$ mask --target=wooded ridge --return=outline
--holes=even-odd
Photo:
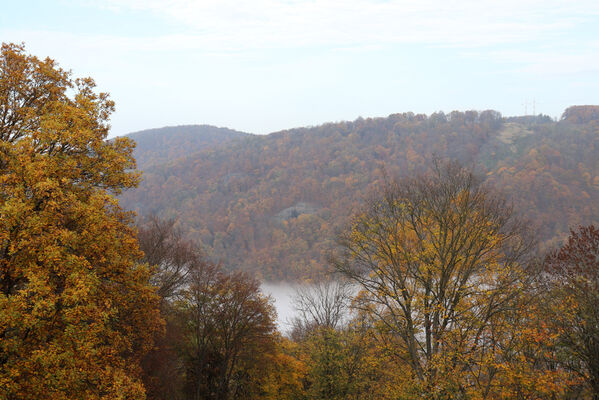
[[[327,269],[326,254],[334,247],[336,233],[346,226],[348,217],[368,194],[376,190],[382,179],[383,169],[390,175],[407,175],[424,169],[434,156],[457,160],[472,167],[489,183],[505,191],[514,202],[518,212],[535,223],[538,229],[541,249],[552,247],[564,239],[570,228],[584,222],[595,224],[599,223],[599,106],[575,106],[567,109],[559,122],[545,116],[503,117],[493,110],[438,113],[428,115],[409,113],[393,114],[385,118],[371,118],[282,131],[262,136],[205,126],[166,128],[130,135],[138,144],[135,154],[139,168],[143,170],[143,180],[139,187],[121,195],[122,205],[143,215],[154,214],[166,218],[176,217],[179,225],[190,238],[199,241],[208,255],[228,268],[248,270],[260,278],[271,280],[308,278],[317,276]]]

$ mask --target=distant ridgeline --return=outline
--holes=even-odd
[[[143,170],[148,166],[154,164],[165,164],[178,158],[187,156],[198,152],[199,151],[220,145],[234,139],[240,138],[249,135],[249,134],[225,128],[218,128],[213,126],[203,125],[185,125],[179,126],[145,130],[129,134],[128,137],[137,143],[135,154],[139,170]]]
[[[145,177],[139,188],[121,195],[122,205],[140,213],[178,219],[180,226],[190,237],[200,241],[206,252],[213,260],[222,261],[227,267],[246,269],[267,280],[310,278],[327,270],[327,255],[334,245],[337,232],[344,227],[349,216],[382,181],[382,166],[388,175],[405,174],[427,167],[434,155],[458,160],[475,168],[489,182],[503,189],[510,195],[521,214],[538,226],[541,250],[557,244],[577,224],[599,224],[599,106],[573,106],[565,111],[561,120],[557,122],[546,116],[529,116],[504,118],[496,111],[436,113],[429,116],[411,113],[393,114],[386,118],[358,119],[352,122],[330,123],[315,127],[294,129],[261,136],[206,126],[193,126],[158,129],[131,135],[139,143],[135,153]]]

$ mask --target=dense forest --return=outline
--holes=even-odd
[[[394,114],[384,118],[362,119],[274,133],[264,136],[242,134],[208,127],[166,128],[131,136],[139,142],[135,155],[144,174],[141,186],[120,196],[124,206],[146,216],[152,214],[167,218],[175,218],[189,237],[198,241],[209,256],[231,269],[241,268],[267,280],[313,278],[325,271],[327,255],[334,246],[336,234],[345,227],[348,217],[380,183],[383,175],[408,175],[427,167],[434,157],[454,159],[472,167],[489,183],[507,192],[519,211],[535,224],[539,232],[540,250],[550,248],[563,240],[571,227],[586,222],[599,223],[599,120],[596,107],[570,107],[557,123],[547,116],[503,117],[496,111],[436,113],[428,115],[408,113]],[[186,140],[169,135],[172,129],[187,130]]]
[[[136,142],[136,157],[137,167],[143,170],[152,165],[156,165],[165,164],[173,160],[191,155],[205,149],[218,146],[238,138],[248,136],[248,134],[224,128],[219,128],[207,125],[185,125],[181,126],[145,130],[126,135]]]

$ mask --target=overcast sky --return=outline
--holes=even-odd
[[[0,17],[0,37],[3,42],[25,42],[28,52],[57,60],[63,68],[72,70],[75,77],[92,76],[101,91],[110,92],[118,107],[112,119],[112,136],[148,128],[186,124],[211,124],[260,134],[288,128],[409,111],[428,113],[441,110],[495,109],[506,115],[532,114],[535,99],[536,112],[558,117],[569,104],[599,104],[599,1],[507,0],[400,0],[88,0],[3,1]]]

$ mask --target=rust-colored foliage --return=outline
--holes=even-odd
[[[580,106],[572,106],[567,108],[562,115],[562,119],[569,122],[578,124],[585,123],[593,121],[599,121],[599,106],[591,105],[584,105]]]
[[[131,155],[133,146],[128,139],[105,140],[109,129],[107,121],[114,107],[107,94],[95,93],[92,79],[73,79],[50,59],[42,60],[26,55],[22,45],[3,44],[0,53],[0,399],[144,399],[144,389],[138,377],[140,357],[151,347],[153,333],[160,325],[156,296],[148,283],[148,269],[137,262],[141,256],[131,223],[131,215],[122,211],[113,195],[138,184],[138,175],[130,170],[136,166]]]
[[[565,350],[564,354],[560,360],[565,367],[575,371],[585,379],[593,399],[599,399],[599,230],[592,225],[579,227],[577,231],[572,231],[566,244],[549,255],[544,261],[544,271],[549,279],[548,287],[553,297],[547,301],[551,312],[549,321],[558,333],[557,344]]]
[[[125,193],[122,198],[125,204],[141,213],[155,212],[162,217],[177,215],[184,233],[201,243],[208,256],[230,268],[242,268],[270,280],[319,277],[327,267],[326,254],[334,247],[336,234],[354,210],[359,207],[365,194],[375,190],[381,181],[380,168],[383,164],[389,173],[408,175],[430,166],[432,154],[476,166],[487,182],[509,193],[517,209],[522,210],[539,229],[538,239],[544,249],[553,247],[568,234],[570,225],[599,222],[599,125],[595,122],[575,124],[565,121],[554,122],[548,117],[503,118],[495,111],[457,112],[416,115],[412,113],[393,114],[385,118],[360,119],[274,133],[269,135],[245,135],[206,147],[196,147],[196,154],[191,155],[189,149],[194,143],[175,139],[161,142],[154,149],[145,144],[138,154],[146,161],[156,157],[157,162],[143,164],[144,180],[138,189]],[[135,136],[142,143],[148,143],[153,136]],[[170,157],[167,164],[163,153],[166,146]],[[227,134],[214,132],[226,139]]]

